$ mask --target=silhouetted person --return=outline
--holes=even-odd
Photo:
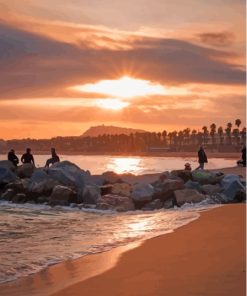
[[[246,167],[246,145],[244,144],[243,148],[241,152],[242,152],[242,161],[243,167]]]
[[[23,164],[28,163],[33,163],[31,164],[35,165],[34,159],[32,153],[31,155],[31,150],[32,149],[28,148],[26,149],[26,153],[23,154],[21,158],[21,161]]]
[[[60,159],[58,155],[56,153],[55,148],[51,148],[51,155],[52,157],[46,161],[46,162],[45,166],[48,167],[49,167],[50,163],[51,165],[53,164],[60,161]]]
[[[205,152],[203,146],[200,146],[200,148],[198,152],[198,159],[199,165],[196,169],[196,170],[199,169],[204,169],[204,163],[207,163],[208,162],[206,153]]]
[[[8,160],[11,161],[14,165],[15,166],[17,167],[18,162],[19,164],[19,159],[15,154],[15,153],[14,149],[11,149],[8,154]]]

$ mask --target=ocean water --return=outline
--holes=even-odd
[[[50,265],[58,263],[70,258],[77,258],[83,256],[105,251],[115,247],[146,239],[170,232],[198,218],[201,210],[209,209],[214,206],[205,201],[201,204],[193,205],[185,205],[181,208],[146,212],[137,211],[122,213],[108,211],[82,210],[65,207],[56,207],[52,208],[46,205],[16,204],[0,201],[0,283],[8,282],[39,271]],[[114,171],[118,173],[132,173],[138,175],[152,173],[159,173],[164,171],[183,168],[186,162],[190,162],[193,169],[198,165],[196,158],[154,157],[124,157],[100,156],[60,155],[61,160],[69,160],[85,170],[89,170],[93,174],[100,174],[106,171]],[[218,168],[235,166],[235,160],[218,159],[210,159],[207,168]],[[35,155],[36,166],[43,166],[49,155]],[[0,160],[6,159],[6,155],[0,155]]]
[[[110,211],[85,210],[74,209],[67,207],[58,207],[52,208],[46,205],[16,204],[0,201],[0,283],[8,282],[27,275],[40,271],[48,266],[65,260],[71,258],[75,258],[105,251],[115,247],[125,245],[131,242],[140,241],[174,231],[175,229],[184,225],[198,218],[200,211],[216,206],[211,205],[204,201],[204,203],[195,205],[185,205],[181,208],[166,210],[150,211],[146,212],[142,211],[137,211],[122,213]]]
[[[60,155],[60,160],[67,160],[72,162],[78,165],[81,169],[88,170],[93,174],[100,174],[107,171],[113,171],[117,173],[132,173],[138,175],[145,174],[160,173],[166,171],[166,170],[183,169],[186,162],[190,162],[192,169],[195,169],[198,165],[198,161],[196,157],[185,158],[179,157],[122,157],[108,156],[96,155],[92,156],[76,155]],[[210,169],[214,169],[226,167],[232,167],[236,166],[236,160],[232,159],[216,158],[210,158],[208,164],[206,164],[205,168]],[[50,158],[50,155],[34,155],[36,164],[36,166],[40,167],[44,166],[47,159]],[[0,160],[6,159],[6,155],[0,155]]]

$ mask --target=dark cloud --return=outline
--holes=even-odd
[[[93,82],[102,79],[114,79],[130,70],[136,77],[167,84],[201,83],[224,84],[245,84],[245,73],[236,66],[216,59],[232,55],[224,51],[209,49],[180,40],[170,39],[146,38],[131,39],[126,43],[131,49],[119,49],[95,48],[89,47],[84,41],[79,45],[59,41],[40,35],[23,31],[2,23],[0,27],[0,64],[1,68],[0,79],[0,98],[23,98],[72,96],[76,94],[65,89],[73,85]]]
[[[221,32],[217,33],[211,32],[206,32],[208,33],[203,33],[195,35],[199,38],[199,40],[202,42],[211,45],[221,47],[227,46],[232,44],[234,40],[234,36],[233,33],[229,32]]]

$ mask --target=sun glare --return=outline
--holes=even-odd
[[[159,95],[157,94],[163,95],[167,94],[166,88],[159,84],[152,83],[146,80],[136,79],[126,76],[125,76],[120,79],[116,80],[103,80],[94,84],[77,85],[69,88],[81,92],[87,92],[105,94],[122,98],[128,98],[140,96],[153,95]]]
[[[130,104],[129,102],[125,102],[118,99],[97,99],[95,103],[96,103],[96,107],[97,106],[104,109],[117,110],[115,111],[120,110],[126,107]]]
[[[142,167],[141,166],[141,162],[142,162],[140,158],[113,158],[111,162],[108,163],[107,168],[109,171],[113,171],[119,174],[124,173],[128,173],[137,174],[141,171]]]

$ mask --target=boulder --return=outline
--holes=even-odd
[[[102,196],[100,199],[97,200],[96,209],[107,210],[125,211],[130,211],[135,209],[135,207],[133,202],[130,197],[125,196],[121,196],[112,194]]]
[[[175,203],[175,198],[171,198],[167,200],[166,200],[163,205],[165,209],[169,209],[174,207]]]
[[[101,195],[111,194],[112,193],[112,189],[113,185],[111,184],[106,185],[100,186],[100,191]]]
[[[12,202],[15,203],[24,203],[26,201],[26,197],[27,198],[25,193],[17,193],[17,195],[16,193],[12,199]]]
[[[51,195],[50,198],[49,204],[52,205],[69,205],[69,203],[77,202],[77,196],[75,192],[70,188],[65,186],[58,185],[54,187]]]
[[[1,168],[6,168],[11,171],[14,172],[16,172],[16,168],[11,161],[6,160],[2,160],[1,162],[0,160],[0,168],[3,167]]]
[[[115,172],[109,171],[108,172],[104,172],[102,175],[102,177],[104,180],[104,184],[109,184],[118,183],[122,182],[121,177],[117,174]]]
[[[15,193],[24,193],[25,191],[24,185],[21,181],[17,181],[17,182],[8,183],[5,187],[6,190],[11,189],[13,189]]]
[[[134,185],[132,190],[131,197],[135,202],[148,202],[152,200],[152,197],[154,193],[154,188],[151,184],[139,183]]]
[[[183,190],[178,190],[174,191],[174,192],[176,203],[179,206],[183,205],[185,203],[196,203],[201,201],[205,199],[204,195],[201,194],[197,191],[193,189],[181,189]]]
[[[202,193],[206,194],[210,196],[215,195],[221,191],[222,191],[221,187],[219,185],[205,184],[207,185],[202,185],[201,187]]]
[[[85,178],[88,174],[80,169],[79,167],[72,163],[68,161],[61,161],[63,162],[58,162],[52,165],[47,171],[48,176],[57,181],[61,184],[65,186],[69,186],[74,188],[75,190],[82,193],[85,185]]]
[[[33,173],[35,168],[33,164],[30,163],[26,163],[22,165],[17,168],[17,175],[21,178],[29,178],[31,177]]]
[[[245,193],[246,191],[245,187],[241,182],[241,180],[239,176],[233,175],[225,175],[220,184],[222,188],[222,193],[220,193],[220,196],[223,198],[225,202],[236,202],[239,200],[239,196],[240,192],[241,192]]]
[[[33,174],[30,180],[29,187],[28,185],[28,190],[29,194],[38,195],[46,195],[44,196],[50,195],[53,189],[56,185],[60,185],[58,181],[55,180],[48,175],[44,169],[36,169]]]
[[[3,193],[1,195],[1,199],[9,201],[12,200],[13,196],[14,198],[15,192],[13,189],[8,189]]]
[[[130,185],[126,183],[114,183],[112,186],[112,193],[118,195],[126,196],[130,196],[132,188],[131,185]]]
[[[0,186],[3,186],[9,183],[18,181],[18,178],[12,170],[7,167],[2,166],[1,168],[0,166]]]
[[[175,170],[171,171],[171,173],[172,175],[181,179],[185,182],[190,181],[188,180],[192,180],[192,172],[187,170]]]
[[[192,189],[194,189],[200,192],[202,189],[202,185],[198,182],[190,180],[189,180],[184,184],[185,188]]]
[[[153,196],[154,199],[158,198],[162,200],[163,201],[165,201],[169,199],[174,197],[174,194],[173,194],[175,190],[183,189],[184,187],[184,183],[182,180],[172,179],[166,179],[156,187],[155,188],[155,192]]]
[[[80,203],[82,202],[86,204],[96,204],[97,200],[101,197],[100,190],[97,186],[86,185],[83,191],[83,192],[82,196],[78,197],[78,202]]]
[[[218,182],[218,178],[216,174],[210,171],[204,170],[194,170],[192,173],[192,180],[195,181],[199,182],[201,184],[216,184]]]
[[[160,199],[156,199],[146,204],[142,209],[143,210],[154,210],[163,208],[163,204],[164,204]]]

